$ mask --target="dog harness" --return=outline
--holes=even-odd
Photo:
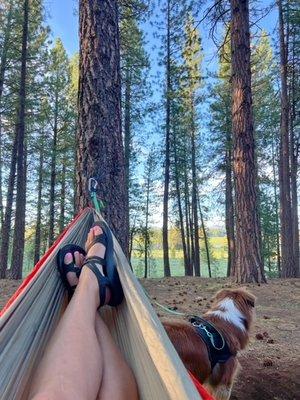
[[[211,369],[213,369],[216,364],[221,363],[225,363],[231,356],[235,355],[230,350],[228,345],[223,336],[217,329],[213,324],[198,316],[194,316],[190,318],[190,321],[195,328],[197,333],[202,339],[206,345],[208,352],[209,357],[211,364]]]

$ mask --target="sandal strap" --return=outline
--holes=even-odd
[[[92,246],[98,243],[104,245],[106,248],[107,246],[107,238],[105,233],[104,232],[99,235],[96,235],[90,244],[87,250],[87,253],[91,248]]]
[[[93,261],[100,264],[100,265],[105,266],[106,264],[106,262],[104,258],[97,256],[92,256],[90,257],[89,257],[85,259],[85,263],[92,261]]]
[[[76,267],[74,262],[73,262],[69,264],[65,264],[64,269],[66,275],[69,272],[74,272],[78,278],[79,278],[81,271],[81,269],[77,267]]]
[[[84,263],[84,266],[88,267],[95,275],[97,279],[99,288],[100,306],[100,307],[105,305],[106,293],[106,288],[111,286],[109,279],[103,275],[97,267],[96,265],[96,261],[89,259]]]

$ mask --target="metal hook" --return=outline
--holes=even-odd
[[[98,183],[96,179],[92,177],[92,178],[89,179],[88,184],[88,188],[89,192],[95,192],[97,191]]]

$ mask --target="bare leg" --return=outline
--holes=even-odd
[[[99,300],[98,289],[90,271],[83,270],[77,287],[75,293],[64,314],[56,330],[37,371],[29,398],[39,399],[60,400],[78,399],[87,400],[94,400],[97,395],[102,378],[103,372],[103,358],[96,334],[95,329],[95,316]]]
[[[96,314],[97,316],[97,326],[99,326],[99,317],[97,311],[100,302],[98,284],[95,276],[92,271],[84,267],[81,274],[75,293],[64,314],[48,346],[34,378],[29,398],[36,400],[95,400],[99,392],[99,387],[104,383],[105,369],[105,363],[117,364],[119,369],[125,368],[124,376],[129,377],[129,369],[121,355],[117,353],[116,347],[113,343],[109,333],[103,322],[102,330],[98,328],[98,338],[96,332]],[[119,392],[117,379],[122,377],[124,372],[120,371],[113,381],[106,378],[105,388],[111,382],[118,390],[118,397],[112,396],[116,399],[126,399],[131,398],[132,389],[127,386],[122,386],[123,390],[122,396]],[[89,256],[96,255],[103,257],[105,253],[104,245],[95,244],[89,252]],[[91,241],[95,235],[101,233],[101,228],[95,227],[90,231],[87,243]],[[74,276],[69,276],[69,272],[68,277],[70,284],[76,284]],[[106,302],[109,301],[110,295],[109,290],[107,290]],[[102,346],[108,356],[104,357]],[[66,255],[65,262],[71,257]],[[103,334],[105,327],[107,335]],[[136,391],[133,377],[132,382]],[[99,345],[99,338],[103,346]],[[108,351],[112,351],[111,357]]]
[[[96,315],[96,332],[100,345],[104,362],[103,367],[103,377],[98,396],[98,400],[120,400],[124,399],[129,400],[137,400],[138,398],[137,388],[134,376],[131,370],[124,359],[119,349],[116,345],[107,327],[100,316],[101,315]]]

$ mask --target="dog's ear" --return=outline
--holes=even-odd
[[[215,301],[219,301],[222,300],[232,293],[230,290],[231,289],[223,289],[219,290],[213,297],[214,302]]]
[[[243,287],[240,289],[243,293],[244,298],[247,304],[248,305],[253,308],[255,307],[255,305],[256,297],[251,293],[247,290],[248,289]]]
[[[253,309],[255,306],[255,299],[251,300],[253,299],[249,300],[251,299],[247,299],[246,301],[248,305],[252,307]]]

